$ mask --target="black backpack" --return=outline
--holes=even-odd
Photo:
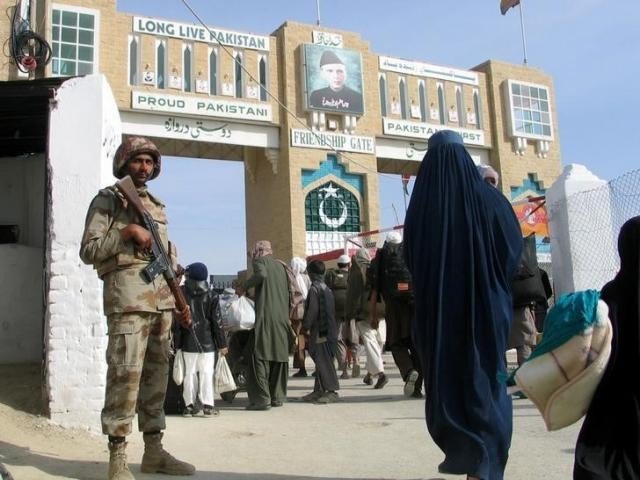
[[[346,292],[348,275],[348,271],[344,271],[339,269],[333,269],[328,271],[325,280],[326,285],[332,290],[334,297],[336,317],[337,321],[343,321],[345,316],[346,302]]]
[[[406,265],[404,258],[404,254],[403,243],[398,244],[394,244],[387,242],[381,250],[381,254],[379,260],[381,277],[377,280],[382,283],[382,293],[385,298],[406,300],[413,299],[414,294],[411,274]]]

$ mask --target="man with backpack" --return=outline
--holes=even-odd
[[[387,328],[387,343],[392,353],[395,362],[405,383],[403,391],[406,396],[417,398],[422,398],[422,378],[420,362],[411,338],[411,321],[414,314],[414,292],[410,273],[405,263],[401,234],[395,230],[388,234],[383,247],[378,251],[377,260],[377,273],[372,298],[376,297],[378,292],[382,294],[385,305],[385,317]]]
[[[351,333],[351,326],[346,317],[346,301],[347,283],[349,271],[350,257],[346,254],[338,257],[337,268],[329,270],[326,275],[326,285],[332,290],[335,303],[336,320],[338,331],[336,358],[339,368],[342,372],[340,378],[347,379],[351,376],[348,371],[348,352],[351,352],[351,357],[354,359],[353,372],[354,377],[359,377],[359,365],[357,361],[358,346],[359,346],[358,338],[353,339]]]

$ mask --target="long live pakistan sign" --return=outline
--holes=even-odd
[[[133,17],[133,31],[137,33],[144,33],[157,36],[164,36],[184,39],[186,40],[220,44],[239,48],[243,48],[267,51],[269,50],[269,37],[212,28],[205,28],[201,26],[161,20],[157,19],[142,17]]]
[[[485,146],[484,132],[481,130],[475,130],[459,128],[441,125],[435,125],[427,123],[405,121],[401,120],[396,120],[384,117],[383,120],[383,133],[389,135],[413,138],[425,141],[438,131],[445,130],[452,130],[458,132],[463,138],[465,144],[480,146]]]
[[[360,153],[375,154],[375,141],[374,137],[359,136],[347,135],[335,133],[320,132],[297,129],[291,129],[291,147],[314,148]]]
[[[132,109],[184,114],[189,114],[213,117],[232,118],[247,120],[271,121],[272,117],[271,105],[267,104],[236,101],[229,101],[195,97],[132,91]]]

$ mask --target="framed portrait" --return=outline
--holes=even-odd
[[[359,116],[364,113],[362,59],[359,52],[351,50],[312,44],[303,44],[302,48],[303,68],[306,91],[305,97],[307,109],[320,110]]]

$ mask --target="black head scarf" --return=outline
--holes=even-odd
[[[426,390],[426,418],[429,432],[447,457],[439,469],[444,473],[465,474],[495,480],[502,479],[511,437],[511,401],[497,376],[505,373],[504,356],[512,312],[510,285],[522,248],[521,232],[511,205],[499,191],[485,183],[464,146],[460,135],[451,131],[441,131],[431,137],[417,177],[406,217],[404,235],[405,253],[415,286],[416,309],[412,329],[415,344],[422,358]]]

